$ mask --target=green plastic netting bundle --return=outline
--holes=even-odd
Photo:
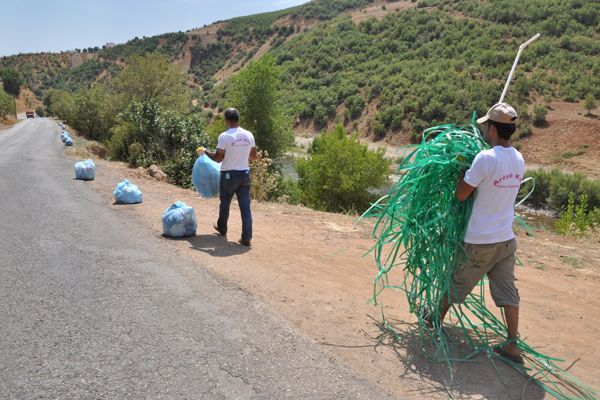
[[[402,161],[398,168],[399,180],[390,190],[388,194],[375,203],[362,217],[376,217],[373,233],[376,242],[372,249],[378,270],[374,283],[374,295],[372,301],[376,304],[382,291],[391,288],[405,292],[411,312],[418,317],[418,333],[426,356],[435,361],[449,363],[467,360],[482,352],[493,364],[499,358],[529,377],[527,383],[534,382],[558,399],[596,399],[594,391],[579,382],[565,370],[555,364],[561,360],[538,353],[519,338],[517,343],[525,360],[525,366],[514,364],[493,353],[492,347],[507,341],[506,325],[486,308],[484,278],[462,304],[452,304],[450,312],[451,316],[444,324],[438,321],[440,300],[450,293],[451,276],[458,262],[465,230],[470,216],[474,196],[463,202],[457,201],[456,184],[463,172],[467,170],[478,153],[489,148],[474,124],[475,114],[470,125],[465,128],[450,124],[433,127],[424,131],[421,144]],[[458,354],[454,347],[468,345],[470,352]],[[393,332],[394,328],[386,319],[382,309],[384,325]],[[390,283],[397,274],[402,276],[398,284]]]

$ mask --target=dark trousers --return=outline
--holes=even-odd
[[[220,233],[227,234],[227,224],[229,216],[230,206],[234,193],[237,197],[242,219],[242,235],[241,239],[249,242],[252,238],[252,218],[250,206],[250,187],[251,183],[249,171],[221,171],[220,180],[220,200],[219,217],[217,223]]]

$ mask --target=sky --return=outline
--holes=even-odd
[[[307,0],[0,0],[0,56],[34,52],[54,52],[100,46],[108,42],[123,43],[135,37],[150,36],[164,33],[182,31],[210,24],[216,21],[286,8],[307,2]]]

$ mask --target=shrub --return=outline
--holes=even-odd
[[[35,113],[40,117],[42,117],[42,118],[46,116],[45,108],[42,106],[40,106],[35,109]]]
[[[0,116],[10,115],[14,115],[14,107],[13,98],[9,95],[0,87]]]
[[[130,167],[136,167],[144,165],[143,160],[143,155],[144,151],[143,147],[140,143],[136,142],[128,146],[128,162]]]
[[[533,115],[533,122],[534,126],[543,126],[545,125],[547,121],[546,122],[547,108],[542,105],[536,105],[534,106]]]
[[[257,159],[252,161],[250,166],[252,183],[251,190],[251,197],[256,200],[261,201],[265,201],[269,199],[270,195],[276,188],[280,177],[278,173],[272,171],[272,167],[273,161],[269,157],[267,152],[260,149],[257,153]]]
[[[386,183],[389,176],[390,161],[384,158],[384,150],[370,151],[366,145],[360,143],[356,135],[349,136],[342,126],[338,125],[334,131],[322,134],[314,140],[309,151],[311,157],[307,160],[301,159],[296,163],[299,176],[299,186],[302,193],[302,203],[319,210],[334,211],[357,211],[366,209],[373,197],[367,189],[381,187]]]
[[[143,165],[158,164],[169,177],[171,182],[184,187],[191,187],[191,172],[196,158],[195,149],[200,146],[208,146],[210,139],[204,130],[206,125],[204,120],[200,115],[196,114],[185,116],[173,111],[165,111],[154,102],[146,104],[133,103],[127,111],[121,114],[119,123],[112,130],[112,136],[108,143],[109,150],[113,158],[129,161],[133,165]]]
[[[532,135],[533,131],[531,126],[527,125],[525,125],[520,128],[515,138],[516,139],[523,139],[528,137]]]
[[[596,106],[597,105],[595,97],[594,97],[591,93],[587,95],[584,101],[584,107],[587,111],[587,115],[589,115],[591,114],[591,110],[593,110]]]
[[[300,204],[301,202],[302,193],[299,187],[298,182],[291,177],[281,175],[276,188],[272,194],[272,198],[276,199],[280,202],[290,204]]]
[[[583,174],[579,173],[570,174],[555,170],[547,171],[539,169],[526,172],[526,177],[531,176],[535,179],[535,190],[526,202],[529,206],[540,208],[548,208],[558,212],[568,205],[568,199],[571,192],[577,201],[581,195],[586,195],[589,206],[593,209],[600,206],[600,181],[587,179]],[[526,194],[527,189],[523,188],[520,195],[522,196]]]
[[[564,235],[582,236],[591,231],[598,231],[600,228],[600,208],[596,208],[589,210],[588,198],[585,193],[580,196],[578,202],[576,202],[574,193],[570,192],[568,198],[567,205],[563,209],[558,220],[555,225],[557,233]]]
[[[365,101],[361,96],[357,95],[349,96],[345,101],[346,106],[350,113],[350,117],[353,119],[359,117],[362,113],[365,106]]]

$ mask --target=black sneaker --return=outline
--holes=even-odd
[[[240,239],[239,238],[238,243],[244,246],[251,247],[251,242],[250,240],[246,240]]]
[[[227,233],[223,231],[221,231],[217,225],[218,224],[213,224],[213,228],[217,231],[220,236],[226,236]]]

